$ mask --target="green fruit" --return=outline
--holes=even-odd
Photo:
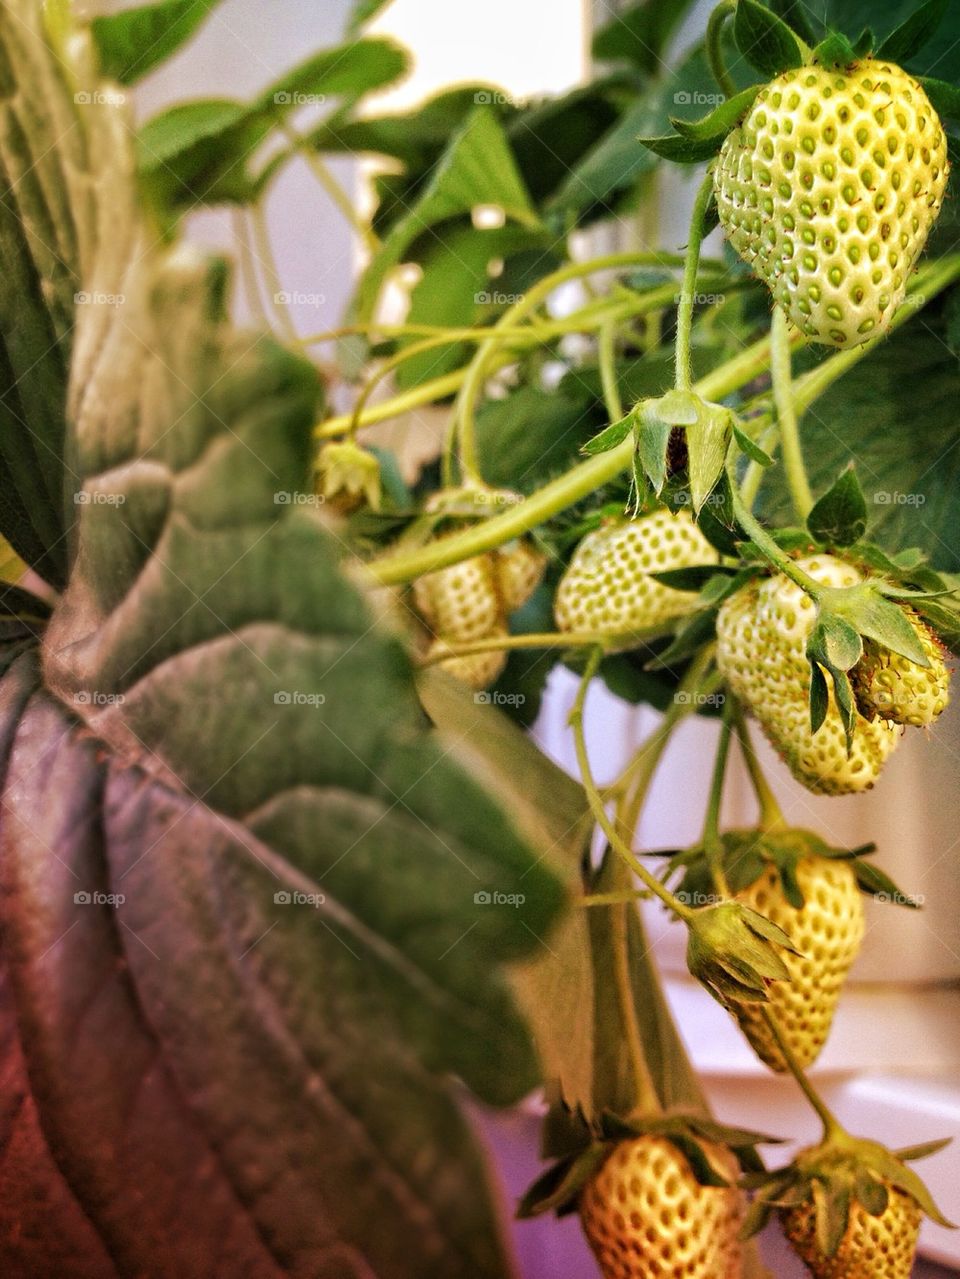
[[[584,537],[577,547],[557,591],[554,611],[560,631],[583,631],[612,635],[642,633],[691,612],[698,605],[696,592],[672,589],[649,576],[654,572],[719,563],[719,555],[685,510],[675,515],[664,509],[636,519],[608,523]]]
[[[841,70],[812,64],[785,72],[762,90],[745,119],[725,140],[713,174],[720,220],[732,245],[768,286],[795,326],[815,341],[839,347],[856,347],[887,327],[904,297],[909,277],[940,211],[948,179],[947,141],[939,119],[918,81],[893,64],[867,59]]]
[[[816,609],[812,600],[782,573],[766,579],[754,579],[723,603],[717,619],[717,664],[732,690],[756,718],[797,779],[814,792],[838,795],[866,790],[874,784],[888,756],[896,747],[903,729],[885,719],[870,721],[857,714],[849,755],[843,722],[831,688],[826,718],[816,734],[811,731],[809,697],[810,669],[805,647],[815,621]],[[856,568],[831,555],[819,555],[798,561],[798,566],[817,582],[834,587],[849,587],[862,581]]]
[[[865,928],[861,894],[853,867],[848,862],[815,856],[800,859],[795,868],[796,880],[805,902],[801,909],[787,901],[777,869],[770,865],[753,884],[737,893],[737,898],[781,928],[790,938],[798,954],[783,950],[782,957],[790,979],[771,983],[766,1007],[802,1068],[814,1063],[828,1037],[845,977],[859,952]],[[789,1068],[758,1005],[744,1004],[732,1007],[739,1024],[760,1058],[773,1070],[783,1072]]]
[[[743,1196],[736,1186],[739,1170],[736,1158],[724,1147],[714,1144],[710,1148],[711,1160],[732,1184],[725,1187],[700,1185],[683,1153],[666,1137],[646,1135],[621,1142],[586,1186],[579,1205],[582,1225],[605,1279],[738,1279],[741,1273],[741,1246],[738,1235],[743,1216]]]
[[[889,1196],[886,1208],[877,1216],[870,1215],[860,1203],[855,1201],[851,1205],[847,1227],[836,1253],[830,1258],[822,1251],[817,1236],[815,1203],[810,1199],[780,1213],[784,1231],[792,1247],[816,1279],[908,1279],[912,1272],[922,1215],[920,1207],[913,1197],[887,1183],[885,1187]]]
[[[934,722],[948,704],[950,673],[944,659],[944,651],[936,637],[913,610],[904,609],[930,663],[929,668],[924,668],[868,639],[864,640],[864,655],[849,674],[860,712],[869,719],[880,717],[905,725],[924,727]]]

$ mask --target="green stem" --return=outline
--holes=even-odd
[[[250,231],[246,212],[239,207],[235,207],[232,215],[234,234],[238,249],[239,268],[249,306],[257,328],[269,333],[273,328],[264,305],[250,239]]]
[[[791,498],[797,519],[804,524],[813,504],[813,499],[803,458],[798,421],[793,395],[792,374],[791,341],[788,318],[780,306],[775,306],[773,311],[771,353],[772,384],[783,459]]]
[[[702,842],[713,882],[719,895],[729,899],[732,895],[723,864],[723,847],[720,835],[720,812],[729,754],[732,726],[729,696],[724,706],[724,712],[708,802]]]
[[[692,382],[691,353],[690,349],[695,298],[706,211],[713,195],[713,176],[708,173],[697,194],[692,212],[677,319],[675,351],[676,355],[675,383],[678,390],[690,390]]]
[[[624,415],[617,377],[615,341],[618,320],[608,319],[599,327],[598,356],[604,402],[611,424],[620,421]]]
[[[592,815],[605,836],[610,846],[624,863],[667,908],[683,920],[691,919],[694,912],[667,890],[639,860],[628,846],[609,817],[593,776],[585,739],[583,719],[587,692],[600,663],[603,651],[595,649],[587,663],[569,719],[570,726],[573,732],[577,759],[582,781]]]
[[[736,86],[726,67],[722,45],[722,32],[727,19],[736,14],[736,0],[724,0],[712,12],[708,23],[706,37],[706,49],[709,66],[714,77],[723,93],[728,99],[735,96],[737,92]]]
[[[735,699],[731,699],[733,710],[733,721],[739,744],[759,806],[759,828],[765,832],[786,829],[786,821],[779,804],[764,774],[751,739],[742,707]]]
[[[414,551],[392,554],[366,565],[374,579],[384,585],[396,585],[499,546],[522,535],[606,484],[632,465],[634,440],[629,437],[613,449],[587,459],[505,512],[468,529]],[[699,381],[695,389],[704,399],[720,399],[756,377],[769,365],[769,340],[765,337]]]
[[[775,1017],[768,1006],[760,1005],[761,1014],[792,1075],[823,1124],[825,1142],[846,1136],[846,1131],[826,1104],[800,1065],[789,1043],[783,1034]]]
[[[626,1047],[634,1082],[637,1111],[645,1116],[661,1113],[662,1107],[644,1051],[642,1034],[637,1013],[633,984],[630,969],[629,942],[629,925],[630,911],[634,908],[629,902],[610,908],[610,937],[613,955],[614,980]]]
[[[256,251],[266,282],[275,314],[288,340],[294,343],[298,342],[298,336],[288,308],[280,299],[281,283],[273,251],[262,201],[252,207],[251,214],[251,223]]]
[[[360,237],[371,256],[377,253],[381,246],[381,242],[369,224],[357,214],[354,201],[349,197],[328,167],[312,147],[290,125],[284,124],[283,130],[294,151],[303,158],[319,184],[330,198],[348,224]]]
[[[463,643],[445,643],[423,660],[422,665],[428,666],[443,662],[453,657],[468,656],[491,651],[545,648],[617,647],[628,637],[592,632],[572,632],[559,632],[529,633],[505,636],[496,636]]]
[[[733,512],[742,529],[769,562],[798,586],[816,602],[821,601],[823,591],[820,585],[785,554],[770,535],[748,509],[738,489],[735,476],[731,473],[730,480],[732,495]]]

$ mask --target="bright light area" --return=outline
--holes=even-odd
[[[377,109],[401,110],[423,99],[440,87],[459,81],[491,82],[518,99],[565,89],[583,79],[587,47],[587,0],[483,0],[479,5],[460,0],[395,0],[368,28],[369,34],[391,35],[413,51],[414,69],[410,79],[377,100]]]

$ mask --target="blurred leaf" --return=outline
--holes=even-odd
[[[155,116],[140,129],[138,140],[138,164],[153,196],[162,208],[192,207],[198,202],[245,202],[257,192],[257,177],[250,168],[254,156],[271,131],[307,103],[321,103],[328,97],[346,97],[350,102],[397,79],[407,69],[407,54],[392,41],[370,39],[323,50],[287,72],[248,103],[222,99],[207,99],[177,104]]]
[[[478,206],[495,206],[507,217],[534,231],[541,226],[496,114],[482,105],[473,111],[459,132],[455,135],[415,204],[397,221],[364,274],[359,289],[357,309],[363,319],[372,315],[382,287],[391,271],[402,262],[409,246],[428,229],[446,220],[471,212]]]
[[[671,0],[670,4],[659,0],[644,0],[619,13],[595,34],[593,42],[593,57],[599,61],[629,61],[649,74],[656,75],[661,69],[669,43],[693,5],[694,0]]]
[[[354,0],[347,28],[348,34],[357,34],[361,28],[382,12],[391,4],[393,0]]]
[[[221,0],[158,0],[154,3],[95,17],[90,25],[99,57],[99,65],[104,76],[124,84],[132,84],[175,53],[195,32]]]
[[[943,340],[943,319],[923,312],[917,321],[906,326],[846,374],[811,407],[801,425],[806,458],[814,491],[827,489],[846,465],[855,464],[870,515],[870,537],[891,554],[917,545],[927,552],[934,566],[950,571],[960,569],[960,428],[955,407],[960,364]],[[789,504],[781,467],[770,470],[764,484],[763,506],[772,518],[789,519]]]

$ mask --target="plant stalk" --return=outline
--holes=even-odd
[[[677,318],[675,351],[676,359],[675,384],[678,390],[689,391],[692,385],[691,344],[694,304],[706,212],[713,195],[713,176],[708,173],[702,183],[695,200],[691,218]]]
[[[771,343],[771,361],[772,383],[783,460],[795,515],[803,525],[814,503],[804,462],[797,415],[793,392],[791,342],[787,316],[778,304],[773,311]]]

